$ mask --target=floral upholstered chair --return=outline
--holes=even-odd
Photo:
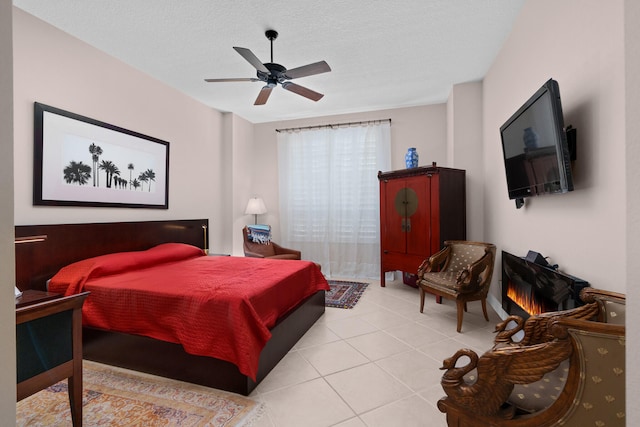
[[[480,356],[468,349],[461,349],[443,363],[444,374],[441,383],[447,396],[438,401],[438,408],[447,415],[448,426],[540,427],[561,425],[606,427],[625,426],[625,295],[589,288],[584,288],[580,297],[586,304],[575,309],[533,316],[525,321],[514,316],[498,325],[495,347]],[[517,342],[511,338],[518,332],[524,332],[524,337]],[[516,328],[506,328],[514,319]],[[468,358],[468,363],[457,362],[463,357]]]
[[[424,310],[425,293],[435,294],[439,304],[443,297],[456,301],[457,309],[457,332],[461,332],[463,312],[467,310],[466,302],[481,301],[483,313],[486,320],[489,321],[486,306],[486,299],[493,272],[496,248],[493,244],[480,242],[466,241],[444,241],[444,248],[423,262],[419,268],[417,284],[420,289],[420,313]]]

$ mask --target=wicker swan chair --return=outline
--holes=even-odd
[[[493,272],[496,249],[495,245],[488,243],[468,241],[444,241],[444,248],[423,262],[418,271],[418,285],[420,289],[420,313],[424,310],[425,293],[436,294],[438,304],[442,297],[456,301],[457,309],[457,332],[461,332],[463,312],[467,310],[467,302],[476,301],[481,301],[483,313],[486,320],[489,321],[486,306],[486,300]]]
[[[480,356],[468,349],[461,349],[443,363],[444,374],[441,383],[447,396],[438,401],[438,409],[446,414],[448,427],[541,427],[562,425],[571,426],[625,426],[625,295],[589,288],[584,288],[580,296],[586,304],[575,309],[532,316],[526,322],[514,316],[498,325],[495,347]],[[524,331],[524,337],[519,341],[513,341],[511,337],[518,331]],[[505,329],[515,319],[517,326],[511,329]],[[468,364],[463,363],[462,357],[468,358]]]

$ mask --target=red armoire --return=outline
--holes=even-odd
[[[421,262],[442,248],[444,240],[466,240],[465,170],[439,167],[435,165],[427,167],[419,167],[402,170],[378,173],[380,189],[381,274],[381,286],[385,287],[385,272],[400,271],[416,274]]]

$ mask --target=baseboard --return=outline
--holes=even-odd
[[[487,301],[489,304],[494,310],[498,315],[500,318],[504,320],[509,315],[502,307],[502,306],[501,302],[497,300],[494,296],[489,294],[487,297]]]

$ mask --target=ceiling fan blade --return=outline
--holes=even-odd
[[[270,95],[273,88],[274,87],[268,85],[263,87],[259,93],[259,94],[254,103],[254,105],[264,105],[267,101]]]
[[[292,69],[285,71],[284,75],[286,79],[294,79],[307,76],[323,73],[331,71],[331,69],[328,64],[324,61],[320,61],[315,63],[314,63]]]
[[[324,95],[302,86],[296,84],[291,82],[282,82],[282,87],[287,90],[312,100],[317,101],[321,99]]]
[[[252,51],[248,49],[240,47],[233,47],[233,49],[237,51],[242,57],[258,70],[268,74],[269,71],[258,58],[254,55]]]
[[[249,81],[253,82],[260,81],[258,78],[221,78],[217,79],[203,79],[207,82],[242,82]]]

